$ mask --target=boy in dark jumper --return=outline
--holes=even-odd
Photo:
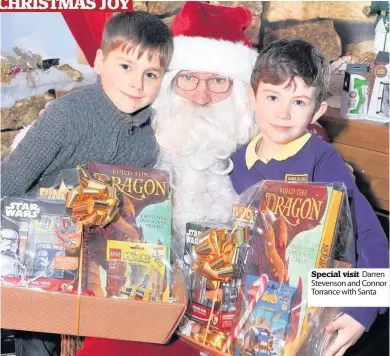
[[[1,196],[19,196],[42,187],[49,187],[53,185],[60,170],[93,161],[110,164],[131,165],[141,167],[154,167],[157,157],[157,149],[153,130],[150,124],[151,110],[149,106],[158,93],[164,73],[173,54],[173,40],[168,27],[155,16],[145,12],[133,12],[116,15],[106,25],[101,46],[97,53],[94,66],[99,78],[96,84],[69,94],[52,102],[29,130],[17,147],[1,165]]]
[[[132,12],[115,15],[105,26],[101,47],[97,52],[94,67],[99,77],[96,84],[69,94],[52,102],[45,111],[32,126],[17,147],[1,165],[1,196],[19,196],[29,193],[34,194],[39,188],[52,186],[61,170],[74,167],[78,164],[85,164],[90,161],[96,161],[101,163],[143,167],[153,167],[157,161],[158,150],[151,125],[151,110],[149,106],[157,95],[164,75],[173,53],[173,40],[168,26],[155,16],[145,12]],[[42,356],[47,355],[59,355],[59,345],[60,335],[25,332],[16,332],[15,337],[16,355]]]
[[[342,159],[333,147],[316,136],[307,132],[307,125],[316,122],[327,109],[326,98],[329,74],[327,61],[312,44],[301,40],[278,40],[263,50],[259,55],[252,73],[251,82],[248,92],[251,106],[255,112],[255,117],[261,133],[246,146],[240,149],[233,157],[234,168],[231,174],[232,183],[238,194],[262,180],[278,180],[308,182],[343,182],[347,189],[354,225],[356,252],[352,255],[357,257],[356,268],[389,268],[389,259],[387,238],[371,206],[359,191]],[[386,312],[386,308],[348,308],[343,315],[331,323],[326,329],[330,332],[338,332],[336,339],[326,352],[326,356],[341,355],[360,338],[364,331],[369,329],[378,314]]]

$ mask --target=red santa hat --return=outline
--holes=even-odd
[[[169,68],[171,70],[188,70],[192,71],[216,73],[249,83],[252,69],[258,53],[253,49],[250,42],[244,33],[251,23],[252,17],[251,11],[243,7],[236,7],[218,6],[196,1],[188,1],[176,17],[172,25],[171,30],[174,37],[174,53]]]

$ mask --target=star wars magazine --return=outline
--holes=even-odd
[[[79,265],[79,259],[82,234],[82,224],[70,220],[62,201],[54,201],[28,197],[22,198],[6,197],[1,200],[1,229],[0,246],[1,254],[0,271],[2,284],[8,285],[42,289],[52,291],[59,291],[65,288],[71,283],[74,287],[77,280]]]
[[[160,282],[163,286],[163,296],[160,300],[166,301],[169,297],[170,276],[169,276],[171,236],[172,204],[168,173],[155,169],[128,167],[95,163],[88,163],[87,170],[93,179],[109,183],[116,189],[120,202],[119,208],[120,212],[113,222],[104,227],[92,227],[85,229],[85,237],[88,248],[85,255],[88,268],[86,288],[93,291],[98,296],[111,296],[109,285],[117,283],[119,267],[120,263],[107,259],[108,247],[108,241],[123,241],[162,245],[166,246],[165,267],[165,272]],[[122,279],[126,281],[126,268],[124,268]],[[116,279],[116,281],[110,281],[110,277]]]

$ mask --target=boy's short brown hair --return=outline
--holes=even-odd
[[[286,80],[291,79],[297,76],[302,78],[306,85],[316,88],[316,101],[315,109],[318,109],[321,103],[326,99],[328,90],[329,80],[329,64],[327,60],[313,44],[303,40],[290,40],[282,39],[272,43],[260,52],[252,72],[251,81],[251,85],[256,95],[260,81],[266,83],[277,85],[284,83]]]
[[[101,49],[104,54],[121,47],[123,51],[128,53],[132,47],[140,46],[139,57],[146,51],[149,50],[151,56],[158,53],[160,61],[160,66],[166,71],[173,53],[173,38],[168,26],[156,16],[147,12],[141,11],[133,11],[135,12],[122,13],[115,15],[109,20],[105,26],[101,45]]]

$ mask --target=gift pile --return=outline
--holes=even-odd
[[[181,338],[204,352],[219,355],[297,355],[304,350],[310,354],[321,354],[326,335],[323,331],[324,321],[339,311],[332,309],[309,308],[307,304],[308,274],[312,268],[333,268],[335,258],[345,258],[345,246],[351,234],[349,211],[345,206],[345,187],[335,185],[306,184],[271,181],[263,181],[254,195],[248,196],[244,192],[240,203],[233,208],[232,228],[210,227],[189,223],[187,229],[184,263],[189,282],[189,302],[187,310],[178,330]]]
[[[233,207],[231,224],[225,225],[214,223],[207,226],[195,222],[187,224],[184,256],[181,265],[186,280],[172,277],[171,256],[171,234],[172,204],[168,173],[158,170],[89,163],[86,170],[79,166],[75,169],[63,171],[55,187],[41,189],[37,197],[6,197],[2,199],[1,236],[2,327],[26,330],[162,343],[166,343],[178,325],[179,336],[200,350],[217,355],[274,355],[321,354],[326,337],[323,328],[339,310],[307,307],[308,274],[311,268],[332,268],[337,260],[347,261],[345,253],[353,232],[344,186],[266,181],[244,193],[239,203]],[[186,305],[183,287],[187,288],[188,304],[184,318]],[[49,308],[53,314],[41,313],[41,308]],[[161,325],[150,334],[151,324]]]
[[[163,343],[168,340],[185,309],[184,292],[180,294],[182,280],[173,279],[170,258],[172,208],[168,174],[159,170],[89,163],[86,169],[79,166],[75,169],[63,171],[56,187],[41,188],[38,197],[4,197],[1,201],[2,206],[1,225],[1,280],[3,288],[2,309],[2,327],[26,330],[81,335]],[[24,319],[35,313],[39,304],[58,310],[66,306],[72,310],[60,319],[48,322],[50,318],[42,314],[34,324],[29,320],[22,322],[17,316],[20,311]],[[161,319],[161,328],[152,335],[147,332],[150,322]],[[138,326],[132,333],[125,327],[129,323]],[[17,310],[13,298],[18,298],[23,306]],[[27,312],[31,302],[37,305]],[[104,316],[104,310],[111,311],[109,315]],[[97,316],[96,309],[103,311]],[[112,323],[117,326],[106,327]]]

